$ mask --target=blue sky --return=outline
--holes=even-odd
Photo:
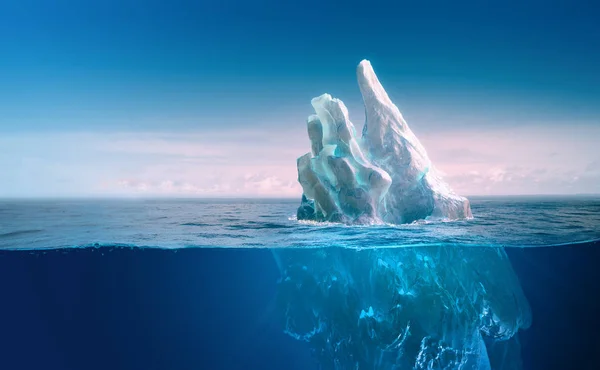
[[[367,2],[195,1],[5,1],[0,4],[0,110],[0,196],[100,196],[104,195],[299,196],[294,159],[309,150],[304,121],[311,112],[310,99],[327,91],[345,102],[359,130],[365,118],[353,70],[361,59],[370,59],[382,83],[451,185],[462,194],[600,193],[600,85],[600,8],[589,1],[468,2]]]

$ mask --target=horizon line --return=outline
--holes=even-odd
[[[0,201],[15,200],[298,200],[302,198],[302,194],[296,197],[286,196],[230,196],[226,195],[216,196],[198,196],[190,195],[186,196],[168,195],[145,195],[141,196],[133,195],[85,195],[79,196],[51,195],[41,196],[33,195],[31,196],[0,196]],[[490,198],[513,197],[517,198],[530,197],[576,197],[589,196],[600,197],[600,193],[538,193],[534,194],[492,194],[462,195],[467,198]]]

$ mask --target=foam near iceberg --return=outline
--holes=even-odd
[[[327,94],[314,98],[311,102],[316,114],[309,117],[307,123],[308,134],[311,144],[311,151],[297,159],[298,179],[303,189],[302,202],[297,213],[298,219],[352,223],[366,223],[381,222],[397,224],[408,223],[421,219],[432,218],[457,219],[471,217],[469,201],[453,192],[440,177],[431,163],[424,148],[407,124],[399,110],[392,102],[375,74],[369,61],[363,60],[357,68],[357,76],[366,111],[366,120],[360,139],[349,117],[348,111],[342,101]]]

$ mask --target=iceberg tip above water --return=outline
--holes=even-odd
[[[352,223],[367,223],[380,222],[400,224],[428,218],[460,219],[472,217],[469,200],[454,193],[436,172],[423,146],[411,130],[397,107],[390,99],[377,77],[369,61],[363,60],[357,67],[357,79],[365,106],[366,120],[361,137],[358,137],[355,127],[349,118],[348,110],[342,101],[326,94],[313,98],[311,102],[316,114],[307,119],[307,130],[311,145],[311,151],[297,159],[298,179],[303,189],[302,202],[297,213],[298,219]]]

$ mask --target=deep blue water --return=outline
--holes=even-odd
[[[169,201],[165,200],[113,201],[3,201],[0,206],[0,369],[299,369],[319,369],[308,344],[285,334],[277,303],[278,285],[282,272],[271,248],[291,248],[297,245],[323,247],[329,234],[334,244],[349,247],[345,253],[366,253],[370,242],[377,243],[378,233],[388,247],[421,248],[424,243],[433,248],[468,248],[465,253],[477,255],[484,245],[503,245],[531,308],[533,321],[530,328],[518,332],[524,369],[600,369],[600,260],[599,198],[515,198],[473,199],[474,220],[455,223],[425,223],[398,228],[385,225],[357,228],[300,224],[292,218],[297,201]],[[146,245],[162,248],[113,247],[109,244]],[[96,244],[104,247],[37,249]],[[177,248],[189,245],[214,248]],[[394,244],[389,234],[398,236]]]

